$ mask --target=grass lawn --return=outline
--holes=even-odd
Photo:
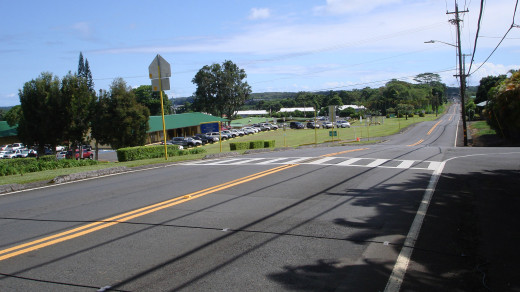
[[[58,176],[73,173],[85,172],[107,168],[123,166],[132,167],[165,163],[196,159],[200,159],[209,154],[230,152],[229,142],[238,141],[265,140],[275,140],[276,147],[293,147],[331,142],[333,138],[328,134],[332,129],[285,129],[287,130],[279,129],[255,134],[213,144],[203,146],[207,151],[206,153],[191,155],[170,157],[166,160],[162,158],[125,162],[104,162],[94,166],[70,168],[53,170],[0,177],[0,185],[11,184],[20,184],[41,181],[48,181]],[[365,121],[361,122],[357,121],[351,122],[352,128],[347,128],[333,129],[338,133],[333,142],[359,144],[374,142],[373,137],[382,137],[392,135],[397,133],[402,129],[414,123],[426,121],[431,121],[436,119],[435,114],[422,117],[417,117],[407,119],[401,118],[393,118],[385,119],[381,125],[372,125],[368,126]],[[265,122],[265,118],[255,118],[249,123],[249,118],[241,120],[246,120],[246,124]],[[358,142],[356,140],[357,136],[364,141]]]
[[[472,122],[469,122],[469,126],[473,131],[472,130],[472,135],[478,137],[478,136],[487,135],[492,135],[496,134],[496,131],[492,129],[491,128],[487,123],[486,121],[476,121]]]

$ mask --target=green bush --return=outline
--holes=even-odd
[[[264,143],[264,148],[274,148],[275,146],[275,140],[265,140]]]
[[[234,143],[230,143],[230,150],[233,151],[240,150],[244,150],[249,149],[250,143],[248,142],[232,142]]]
[[[250,141],[249,149],[257,149],[264,148],[264,141],[262,140],[256,140],[254,141]]]
[[[164,157],[164,145],[158,145],[154,146],[143,146],[123,148],[118,149],[117,152],[118,161],[121,162],[138,160],[147,159],[160,158]],[[167,149],[168,157],[177,156],[181,156],[185,155],[194,154],[205,153],[207,149],[201,148],[196,148],[188,150],[180,150],[178,145],[167,145]]]
[[[158,145],[154,146],[142,146],[122,148],[118,149],[117,152],[118,161],[121,162],[148,159],[164,157],[164,145]],[[168,156],[176,156],[179,154],[176,154],[179,149],[179,145],[167,145]]]
[[[14,159],[4,160],[0,160],[0,176],[4,176],[11,175],[28,173],[56,169],[76,167],[92,165],[98,164],[100,162],[93,160],[76,160],[66,159],[58,160],[53,156],[44,156],[39,159],[33,158]]]
[[[425,113],[424,112],[420,112],[419,115],[419,117],[425,117]]]

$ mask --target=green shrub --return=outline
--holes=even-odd
[[[264,148],[264,141],[262,140],[256,140],[254,141],[250,141],[249,149],[257,149]]]
[[[419,115],[419,117],[425,117],[425,113],[424,112],[420,112]]]
[[[121,162],[138,160],[164,157],[164,145],[158,145],[154,146],[144,146],[130,147],[117,149],[117,153],[118,161]],[[179,145],[167,145],[168,156],[176,156],[177,150],[179,150]]]
[[[98,164],[100,162],[93,160],[76,160],[66,159],[58,160],[53,156],[44,156],[39,158],[41,159],[31,158],[0,160],[0,176],[4,176],[11,175],[28,173],[56,169],[76,167],[92,165]]]
[[[164,145],[158,145],[154,146],[142,146],[125,148],[121,148],[117,150],[118,161],[121,162],[138,160],[147,159],[160,158],[164,157]],[[207,149],[201,148],[195,148],[188,150],[180,150],[178,145],[167,145],[167,149],[168,157],[177,156],[181,156],[185,155],[194,154],[205,153]]]
[[[264,143],[264,148],[274,148],[275,146],[275,140],[265,140]]]
[[[248,142],[232,142],[234,143],[230,143],[230,150],[233,151],[240,150],[244,150],[249,149],[250,145],[250,143]]]

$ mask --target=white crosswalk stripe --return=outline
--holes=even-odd
[[[344,167],[363,167],[370,168],[403,169],[425,170],[434,171],[442,163],[437,161],[429,161],[409,160],[370,158],[328,157],[287,157],[265,158],[235,158],[227,158],[184,162],[183,165],[279,165],[290,164],[313,165],[320,165]]]

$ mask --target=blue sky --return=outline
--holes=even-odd
[[[36,78],[43,72],[50,72],[61,78],[71,71],[76,72],[80,52],[88,59],[95,83],[96,90],[107,89],[114,78],[121,77],[132,87],[149,84],[148,67],[157,53],[166,59],[172,67],[171,90],[166,92],[170,98],[190,96],[196,89],[191,79],[202,66],[231,60],[246,71],[253,92],[338,90],[380,86],[393,78],[408,81],[415,75],[426,72],[437,72],[448,86],[457,86],[455,48],[441,43],[425,44],[424,41],[435,40],[455,44],[457,30],[448,21],[454,17],[445,13],[454,10],[454,0],[287,0],[281,1],[257,0],[129,1],[0,1],[0,107],[19,104],[18,91],[24,83]],[[485,76],[503,74],[512,69],[520,69],[520,28],[513,28],[506,39],[486,63],[482,64],[512,24],[516,0],[495,0],[486,2],[472,71],[480,67],[467,81],[474,86]],[[463,16],[462,49],[464,54],[472,54],[478,18],[480,1],[459,1],[460,10],[469,9]],[[466,60],[469,69],[470,56]]]

